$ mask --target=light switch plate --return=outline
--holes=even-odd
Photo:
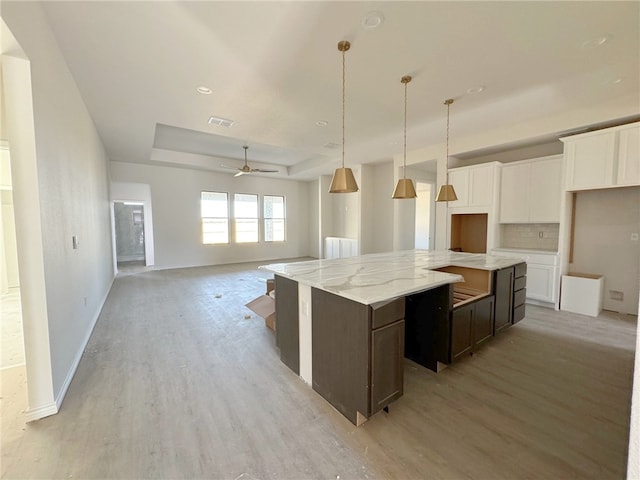
[[[638,241],[639,239],[639,234],[637,233],[631,233],[631,241]]]

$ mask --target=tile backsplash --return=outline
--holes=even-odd
[[[554,223],[552,224],[500,224],[500,231],[501,239],[500,246],[504,248],[511,248],[534,249],[554,251],[558,251],[559,224]]]

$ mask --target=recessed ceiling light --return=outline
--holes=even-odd
[[[377,28],[382,25],[384,21],[384,17],[382,13],[378,11],[371,11],[366,14],[362,19],[361,24],[363,28],[368,29],[373,29]]]
[[[209,95],[212,93],[212,89],[208,88],[210,87],[202,86],[198,86],[197,88],[196,86],[196,91],[201,94],[205,95]]]
[[[328,125],[328,121],[324,120],[318,120],[320,121],[316,121],[316,125],[322,127],[324,127]]]
[[[587,50],[594,49],[602,45],[608,41],[612,38],[611,35],[606,35],[604,36],[596,37],[592,39],[585,41],[581,46],[582,49]]]
[[[606,80],[603,83],[603,85],[617,85],[623,82],[624,79],[620,77],[616,77],[618,78],[614,78]]]
[[[475,94],[483,92],[485,88],[484,86],[476,86],[468,89],[467,92],[469,94]]]

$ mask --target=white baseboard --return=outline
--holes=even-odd
[[[111,281],[109,287],[106,292],[99,305],[100,305],[93,317],[89,328],[82,343],[81,347],[77,352],[71,367],[69,370],[64,382],[56,397],[55,402],[56,409],[55,414],[59,410],[73,378],[74,377],[89,340],[92,334],[98,319],[115,280],[115,275]],[[47,414],[51,415],[52,413]]]
[[[29,422],[37,420],[52,415],[57,414],[59,410],[59,406],[55,403],[52,402],[38,407],[34,409],[28,409],[25,413],[25,422]]]

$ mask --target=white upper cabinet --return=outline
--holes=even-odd
[[[635,124],[623,129],[620,129],[618,133],[619,137],[617,181],[618,185],[640,185],[640,124]]]
[[[500,223],[559,223],[562,191],[562,155],[557,155],[507,164],[502,167],[500,187],[500,201],[499,218]]]
[[[455,168],[449,170],[449,183],[454,187],[458,200],[453,202],[449,202],[449,207],[455,208],[460,207],[490,207],[492,203],[494,190],[494,178],[497,166],[494,161],[491,163]]]
[[[469,185],[469,173],[467,168],[463,167],[464,168],[452,169],[449,170],[449,178],[448,183],[454,187],[458,200],[449,202],[449,207],[464,207],[469,205],[469,197],[468,193]]]
[[[640,185],[640,123],[636,123],[587,133],[561,139],[565,144],[565,155],[567,163],[565,190],[572,191],[605,188],[630,185]]]

